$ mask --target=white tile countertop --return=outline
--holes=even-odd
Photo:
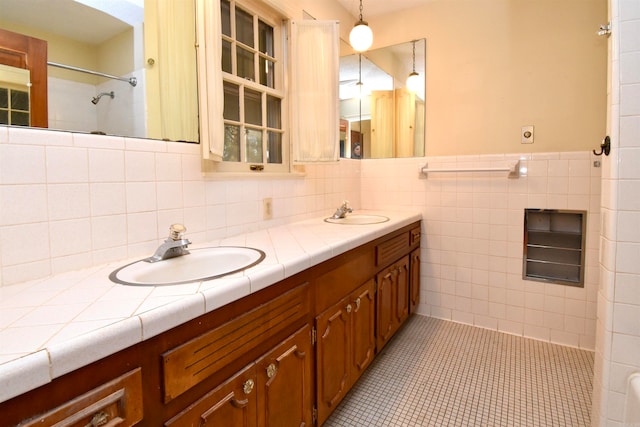
[[[243,246],[256,248],[265,252],[266,258],[259,264],[243,271],[212,280],[186,284],[157,286],[130,286],[113,283],[108,277],[113,270],[134,260],[129,260],[72,272],[20,284],[0,287],[0,402],[4,401],[47,383],[53,379],[161,333],[190,320],[266,287],[347,251],[421,219],[419,213],[366,211],[360,213],[384,215],[390,218],[388,222],[365,225],[329,224],[317,218],[261,230],[201,244],[193,243],[190,248],[217,246]]]

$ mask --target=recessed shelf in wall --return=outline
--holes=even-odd
[[[581,287],[584,287],[584,275],[586,212],[582,211],[525,209],[524,230],[523,279],[542,281]]]

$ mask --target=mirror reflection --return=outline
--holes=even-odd
[[[421,39],[356,54],[343,55],[340,59],[340,144],[341,157],[352,158],[390,158],[424,156],[425,144],[425,60],[426,39]],[[418,74],[418,78],[408,84],[408,79],[411,74]]]
[[[195,38],[195,5],[193,0],[111,0],[107,2],[96,0],[0,0],[0,123],[79,132],[194,142],[198,141],[198,107]]]

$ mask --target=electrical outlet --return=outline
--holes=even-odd
[[[266,220],[272,219],[273,215],[272,202],[272,198],[267,198],[263,199],[263,219]]]
[[[524,144],[532,144],[534,141],[534,127],[535,126],[532,125],[528,126],[523,126],[521,129],[521,143]]]

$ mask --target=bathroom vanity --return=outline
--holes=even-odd
[[[155,335],[52,379],[46,384],[0,403],[3,425],[120,425],[178,426],[207,424],[235,426],[322,425],[371,362],[415,309],[419,299],[420,246],[421,227],[419,214],[396,214],[387,223],[366,225],[321,224],[317,230],[325,230],[328,236],[324,243],[304,248],[299,255],[308,261],[308,267],[287,275],[288,261],[282,269],[283,277],[230,302],[159,332]],[[276,258],[274,269],[283,257],[283,247],[266,249],[267,259]],[[250,268],[243,277],[253,277]]]

